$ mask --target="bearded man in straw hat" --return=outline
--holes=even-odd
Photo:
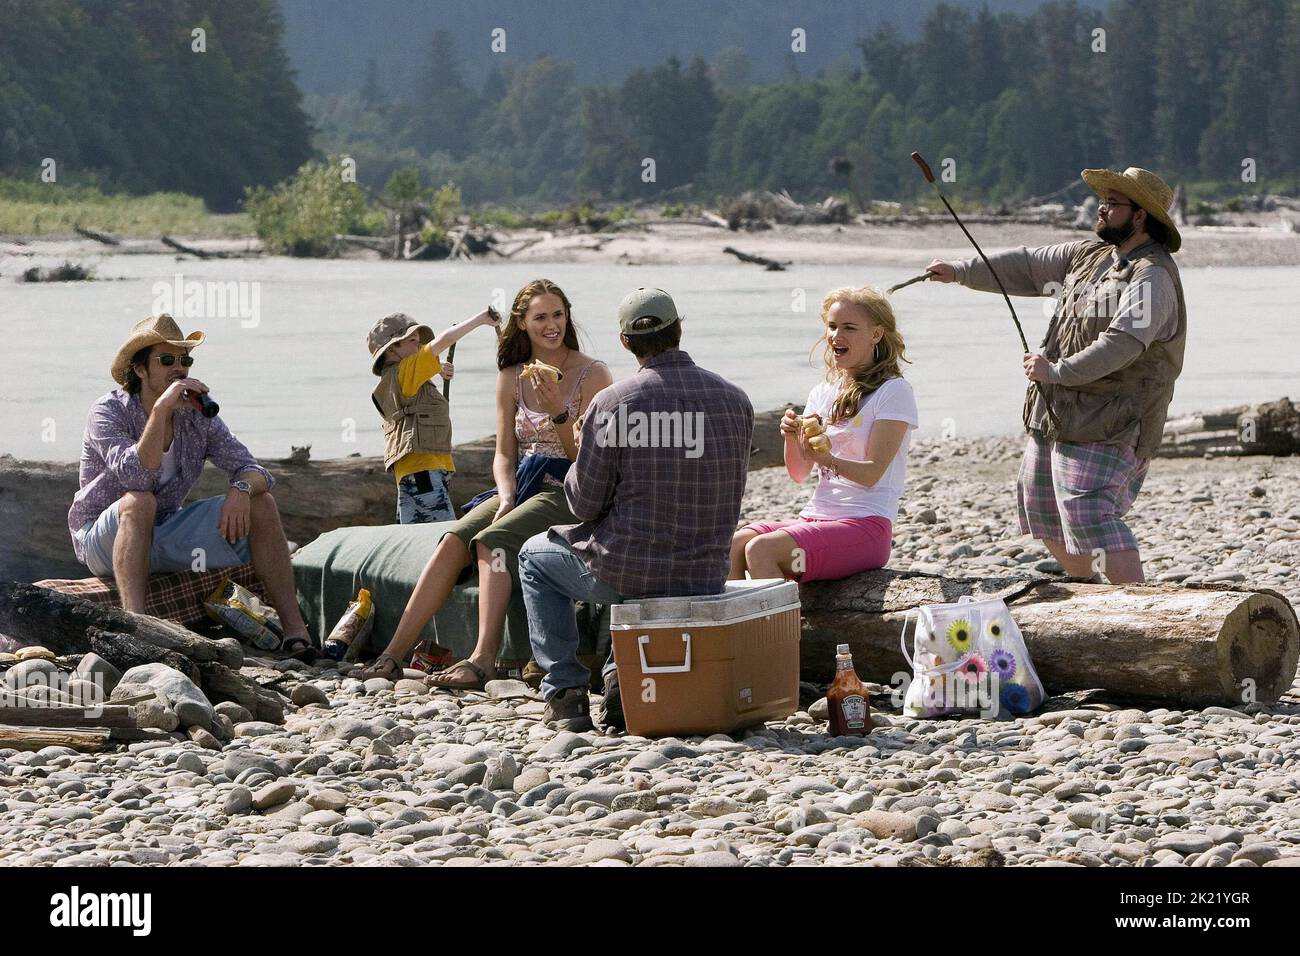
[[[1137,541],[1123,519],[1141,488],[1151,458],[1161,441],[1166,414],[1183,361],[1187,314],[1179,273],[1171,255],[1181,247],[1181,236],[1171,217],[1172,189],[1152,172],[1132,166],[1121,173],[1097,168],[1082,171],[1082,178],[1099,196],[1096,239],[1005,252],[990,258],[1009,295],[1058,295],[1056,308],[1040,352],[1024,354],[1024,371],[1031,382],[1022,415],[1029,437],[1017,483],[1020,528],[1041,540],[1069,575],[1088,577],[1102,572],[1113,584],[1144,581]],[[997,293],[998,286],[985,263],[976,258],[951,263],[935,260],[927,267],[934,279]]]
[[[69,512],[69,526],[77,558],[97,576],[115,578],[124,609],[143,613],[149,573],[191,570],[200,555],[207,570],[253,563],[284,628],[286,650],[301,653],[311,645],[297,602],[290,559],[276,504],[269,492],[274,480],[218,417],[205,417],[197,407],[197,396],[209,391],[202,381],[189,376],[193,349],[205,340],[202,331],[183,335],[171,316],[163,314],[138,322],[112,362],[111,373],[118,386],[94,403],[85,427],[80,465],[80,487]],[[230,476],[228,494],[184,504],[207,459]]]

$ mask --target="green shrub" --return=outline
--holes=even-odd
[[[251,218],[257,234],[271,252],[296,256],[329,256],[337,253],[336,235],[358,232],[373,225],[363,190],[354,182],[345,182],[340,172],[340,162],[336,158],[324,164],[314,161],[303,164],[293,177],[269,189],[264,187],[246,190],[244,208]]]

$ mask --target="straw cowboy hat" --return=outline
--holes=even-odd
[[[1105,169],[1086,169],[1080,174],[1085,183],[1099,194],[1112,190],[1120,193],[1132,200],[1149,214],[1167,227],[1169,234],[1167,246],[1169,252],[1175,252],[1181,247],[1181,236],[1170,214],[1173,203],[1173,190],[1157,175],[1143,168],[1129,167],[1121,173]]]
[[[111,368],[112,379],[120,385],[126,386],[131,368],[131,358],[139,349],[160,344],[167,344],[189,350],[202,343],[206,337],[202,331],[196,331],[185,336],[169,314],[161,314],[143,319],[133,326],[130,336],[118,351]]]
[[[430,327],[419,324],[411,317],[403,313],[394,313],[378,321],[367,336],[367,343],[371,356],[373,374],[382,375],[383,355],[388,347],[412,334],[418,333],[421,345],[426,345],[434,339],[434,333]]]

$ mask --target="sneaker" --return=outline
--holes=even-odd
[[[625,731],[626,727],[621,700],[621,694],[617,670],[612,670],[605,677],[604,692],[601,702],[597,709],[594,719],[597,727],[604,733],[612,733]]]
[[[558,692],[546,702],[542,717],[544,724],[557,730],[579,732],[591,730],[593,726],[589,713],[589,703],[586,688],[567,688]]]

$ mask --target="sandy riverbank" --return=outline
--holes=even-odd
[[[92,757],[53,747],[32,755],[0,750],[0,864],[361,865],[960,865],[1219,866],[1296,865],[1300,860],[1300,695],[1295,688],[1278,703],[1229,709],[1123,708],[1094,694],[1052,699],[1040,715],[1008,720],[905,720],[882,693],[873,699],[879,725],[868,739],[828,738],[815,709],[740,735],[664,740],[553,732],[540,724],[541,703],[517,682],[493,683],[485,694],[432,694],[418,681],[354,680],[342,668],[266,662],[273,668],[257,672],[300,702],[283,727],[253,722],[229,703],[220,705],[232,740],[150,742]],[[1154,578],[1243,580],[1300,598],[1300,459],[1155,460],[1132,520]],[[944,568],[948,574],[1048,570],[1047,557],[1014,530],[1014,476],[1020,440],[917,442],[891,566]],[[743,510],[746,517],[792,515],[810,489],[796,489],[779,468],[752,472]]]
[[[515,254],[509,261],[545,263],[587,262],[632,265],[698,264],[736,261],[721,250],[730,245],[744,252],[799,265],[830,265],[853,264],[914,267],[919,274],[932,257],[959,258],[975,254],[952,221],[788,226],[752,232],[739,232],[688,222],[658,220],[597,234],[530,230],[493,230],[509,250],[515,240],[540,240]],[[1186,227],[1178,262],[1185,267],[1280,265],[1300,266],[1300,233],[1288,230],[1287,212],[1237,216],[1238,224],[1218,227]],[[155,240],[127,240],[115,248],[74,236],[0,239],[0,256],[14,257],[15,266],[32,257],[60,259],[148,252],[163,253],[171,251]],[[1023,245],[1032,246],[1090,237],[1091,232],[1041,225],[1006,222],[972,224],[971,229],[986,251]],[[260,254],[260,243],[253,237],[193,240],[190,244],[202,250],[240,255]],[[478,260],[487,263],[506,261],[490,255]],[[13,265],[0,271],[7,275],[18,271]]]

